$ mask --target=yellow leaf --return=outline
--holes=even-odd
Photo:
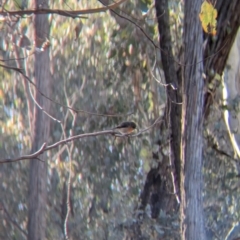
[[[206,33],[214,35],[216,35],[217,31],[216,30],[217,22],[216,17],[217,19],[217,11],[212,4],[206,1],[202,2],[201,11],[199,15],[200,20],[202,24],[203,29]]]

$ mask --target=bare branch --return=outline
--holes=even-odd
[[[38,156],[44,152],[45,150],[46,152],[46,143],[44,143],[38,151],[30,155],[25,155],[21,157],[13,159],[7,158],[9,159],[6,159],[0,160],[0,163],[8,163],[15,162],[23,160],[32,159],[36,159],[36,158],[41,161],[43,161],[39,159]]]
[[[0,164],[3,163],[8,163],[15,162],[23,160],[27,160],[39,158],[37,157],[44,152],[57,147],[58,146],[62,144],[65,144],[69,142],[73,141],[77,139],[89,137],[94,136],[104,135],[109,134],[115,135],[119,137],[126,136],[124,135],[119,135],[118,133],[117,135],[115,130],[104,130],[106,131],[102,131],[90,133],[82,134],[71,137],[68,138],[57,142],[53,144],[46,147],[47,143],[43,143],[42,147],[36,152],[30,155],[25,155],[21,157],[12,159],[9,158],[0,160]]]
[[[160,117],[156,119],[153,124],[148,127],[145,128],[141,130],[139,130],[139,132],[135,134],[130,135],[133,137],[134,137],[138,136],[152,128],[157,124],[163,121],[161,118],[162,117]]]
[[[0,15],[5,16],[14,16],[18,15],[19,16],[35,14],[54,14],[61,15],[66,17],[79,18],[86,18],[88,17],[78,16],[81,15],[90,14],[102,12],[106,12],[108,10],[112,10],[116,8],[121,4],[124,2],[128,1],[126,0],[119,0],[119,1],[110,5],[103,7],[91,9],[78,10],[72,11],[57,9],[47,9],[43,8],[35,9],[31,9],[16,11],[7,11],[5,8],[5,11],[0,11]]]
[[[100,131],[91,133],[87,133],[74,136],[70,137],[66,139],[61,140],[53,144],[46,147],[47,143],[43,143],[42,147],[36,152],[30,155],[25,155],[21,157],[12,159],[9,158],[0,160],[0,164],[3,163],[8,163],[15,162],[19,161],[24,160],[38,159],[38,156],[44,152],[49,150],[55,148],[60,145],[65,144],[72,141],[83,138],[90,137],[98,136],[103,135],[113,135],[116,137],[123,137],[130,136],[135,137],[139,135],[144,132],[148,131],[150,128],[154,127],[157,123],[161,122],[160,118],[159,117],[152,125],[146,128],[139,131],[139,133],[135,134],[131,134],[125,133],[127,134],[122,134],[115,130],[115,129]]]
[[[33,92],[32,94],[30,82],[28,82],[29,92],[31,97],[33,101],[39,109],[51,119],[55,121],[56,121],[61,124],[61,121],[57,119],[50,114],[46,111],[45,111],[41,105],[39,104],[35,98]]]
[[[41,95],[50,101],[64,108],[66,108],[73,111],[77,113],[82,113],[95,116],[104,117],[120,117],[129,116],[133,114],[133,112],[130,112],[126,114],[108,114],[96,113],[83,110],[81,110],[65,105],[58,102],[49,97],[43,93],[29,77],[24,73],[23,69],[15,67],[13,67],[6,65],[0,64],[0,67],[2,67],[6,69],[13,70],[17,72],[18,72],[24,76],[26,80],[30,82]],[[1,59],[0,61],[2,61]]]

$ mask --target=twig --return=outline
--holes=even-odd
[[[29,92],[32,99],[36,106],[45,114],[51,119],[61,124],[61,121],[57,119],[50,114],[46,111],[44,110],[42,106],[38,103],[33,94],[31,88],[30,82],[28,82]]]
[[[159,49],[161,52],[162,53],[168,56],[169,54],[155,43],[153,39],[148,35],[140,25],[132,20],[128,17],[126,17],[115,11],[115,9],[108,9],[119,17],[126,20],[132,24],[140,30],[143,34],[149,41],[155,49]],[[183,67],[192,66],[202,63],[205,60],[215,56],[227,45],[228,41],[228,39],[223,46],[217,51],[211,55],[204,58],[195,63],[189,64],[185,64],[178,61],[174,58],[172,58],[175,63]],[[105,6],[107,6],[102,0],[98,0]],[[166,13],[163,12],[158,18],[163,17],[161,16]]]
[[[98,8],[90,9],[79,10],[71,11],[56,9],[47,9],[43,8],[35,9],[30,9],[18,11],[7,11],[5,8],[5,11],[0,11],[0,15],[5,16],[14,16],[18,15],[19,16],[35,14],[56,14],[61,15],[66,17],[79,18],[86,18],[88,17],[78,16],[80,15],[97,13],[102,12],[106,12],[107,10],[111,10],[116,8],[121,4],[124,2],[128,1],[126,0],[121,0],[117,2],[107,6]]]
[[[239,160],[235,158],[226,152],[220,149],[215,145],[213,145],[212,148],[217,152],[222,155],[223,155],[227,157],[231,159],[230,160],[234,161],[236,163],[240,162],[239,161]]]
[[[159,117],[160,118],[157,118],[153,124],[148,127],[145,128],[141,130],[137,133],[136,134],[132,134],[131,137],[135,137],[138,136],[143,133],[154,127],[154,126],[162,121],[163,120]]]
[[[69,109],[77,113],[82,113],[95,116],[104,117],[120,117],[129,116],[133,114],[133,112],[132,112],[125,114],[108,114],[96,113],[83,110],[81,110],[65,105],[58,102],[52,99],[43,93],[36,85],[23,71],[24,70],[16,67],[13,67],[1,64],[0,63],[0,67],[2,67],[8,69],[13,70],[20,73],[21,74],[26,78],[26,80],[30,82],[41,95],[50,101],[64,108]]]

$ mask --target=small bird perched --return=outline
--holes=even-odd
[[[122,122],[121,124],[114,128],[114,130],[116,130],[120,132],[122,134],[129,134],[133,132],[136,128],[137,127],[136,123],[132,122],[128,122],[128,121],[126,122]]]

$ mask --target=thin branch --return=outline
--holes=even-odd
[[[229,239],[229,237],[235,228],[238,224],[238,223],[233,222],[232,225],[228,231],[225,238],[224,237],[225,240]],[[236,237],[236,239],[237,239],[237,238]]]
[[[118,132],[117,133],[115,129],[101,131],[90,133],[81,134],[64,139],[57,142],[51,145],[47,146],[46,147],[47,143],[43,143],[43,144],[40,149],[36,152],[30,155],[25,155],[21,157],[12,159],[9,158],[0,160],[0,164],[3,163],[8,163],[15,162],[19,161],[24,160],[38,159],[38,156],[46,151],[50,150],[57,147],[57,146],[79,139],[89,137],[104,135],[113,135],[116,137],[124,137],[129,136],[134,137],[138,136],[143,133],[147,131],[151,128],[155,126],[157,124],[162,121],[159,117],[152,125],[144,129],[139,131],[137,134],[122,134]]]
[[[139,132],[135,134],[131,134],[132,137],[134,137],[138,136],[152,128],[157,124],[163,121],[160,117],[156,119],[153,124],[148,127],[145,128],[141,130],[139,130]]]
[[[31,97],[33,101],[39,109],[51,119],[55,121],[56,121],[61,124],[61,121],[55,118],[46,111],[44,110],[42,106],[38,103],[33,94],[31,90],[31,86],[29,81],[28,83],[29,91]]]
[[[15,67],[8,66],[6,65],[0,64],[0,68],[1,67],[18,72],[24,76],[26,80],[30,82],[41,95],[50,101],[64,108],[69,109],[77,113],[82,113],[95,116],[104,117],[120,117],[129,116],[133,114],[133,112],[132,112],[125,114],[104,114],[91,112],[83,110],[81,110],[71,107],[68,106],[60,103],[52,99],[43,93],[29,77],[24,73],[23,69]]]
[[[121,135],[117,134],[115,130],[107,130],[103,131],[90,133],[82,134],[67,138],[68,139],[61,140],[53,144],[46,147],[47,143],[45,142],[38,151],[30,155],[25,155],[21,157],[12,159],[9,158],[0,160],[0,164],[3,163],[8,163],[15,162],[23,160],[27,160],[39,158],[37,157],[44,152],[57,147],[58,146],[73,141],[77,139],[89,137],[94,136],[104,135],[109,134],[115,135],[119,137],[121,137]]]
[[[3,163],[8,163],[15,162],[23,160],[33,159],[37,159],[41,161],[43,161],[37,157],[39,156],[39,155],[46,151],[46,143],[44,143],[38,151],[34,153],[29,155],[25,155],[21,157],[13,159],[8,158],[6,159],[0,160],[0,164]]]
[[[230,160],[236,163],[240,162],[239,161],[239,160],[235,158],[226,152],[220,149],[214,144],[212,147],[215,151],[222,155],[227,157],[231,159]]]
[[[71,184],[72,168],[72,152],[74,144],[72,142],[71,146],[71,150],[67,144],[67,149],[69,160],[69,174],[67,186],[67,199],[66,203],[67,207],[67,212],[64,221],[64,235],[66,240],[70,239],[69,238],[68,233],[68,223],[69,215],[71,210],[70,201]]]
[[[167,55],[165,56],[169,56],[168,52],[164,50],[159,46],[157,46],[157,45],[154,41],[145,31],[140,25],[132,20],[128,17],[126,17],[115,11],[115,9],[108,9],[119,17],[123,19],[124,19],[132,24],[140,30],[143,34],[149,41],[155,49],[158,49],[162,52],[160,53]],[[183,67],[189,66],[193,66],[201,63],[205,60],[213,57],[219,54],[222,49],[227,45],[228,41],[226,41],[224,45],[217,51],[209,56],[206,57],[201,60],[200,60],[195,63],[189,64],[185,64],[178,61],[173,57],[168,57],[171,59],[177,64]],[[160,18],[166,13],[164,12],[158,16],[156,17],[159,18]],[[98,1],[103,4],[103,5],[107,7],[107,5],[101,0]]]
[[[132,24],[140,30],[144,35],[151,43],[154,47],[158,49],[160,48],[144,30],[140,25],[132,20],[128,17],[126,17],[120,14],[113,9],[108,9],[119,17],[126,20]],[[106,7],[108,6],[101,0],[98,1],[101,3]],[[160,50],[165,53],[165,51],[161,49]]]
[[[0,15],[5,16],[14,16],[18,15],[19,16],[35,14],[54,14],[61,15],[66,17],[79,18],[86,18],[88,17],[78,16],[81,15],[90,14],[102,12],[106,12],[107,10],[111,10],[116,8],[121,4],[127,1],[128,0],[119,0],[119,1],[110,5],[103,7],[91,9],[78,10],[72,11],[57,9],[47,9],[43,8],[35,9],[31,9],[16,11],[7,11],[5,8],[5,11],[0,11]]]
[[[72,142],[71,146],[66,145],[69,159],[69,174],[67,188],[67,203],[66,201],[67,207],[67,212],[64,221],[64,231],[65,239],[67,240],[69,239],[68,234],[68,222],[69,216],[71,209],[70,199],[71,187],[72,168],[72,154],[74,147],[74,142]],[[73,118],[72,123],[72,128],[74,128],[76,124],[76,119],[77,121],[76,115],[73,111],[69,110],[66,115],[65,122],[67,122],[67,117],[69,112],[71,113]],[[69,101],[69,97],[67,96],[67,92],[64,84],[64,90],[66,97],[68,105],[70,105]],[[61,124],[64,137],[66,138],[66,131],[65,133],[63,124]],[[71,105],[72,106],[75,102],[77,98],[75,97],[74,96]],[[73,135],[73,131],[70,131],[70,135],[72,136]]]

